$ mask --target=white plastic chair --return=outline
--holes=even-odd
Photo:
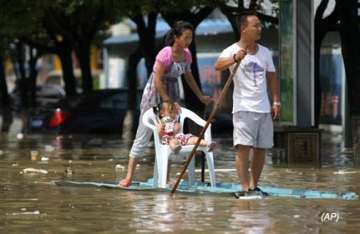
[[[142,120],[145,126],[146,126],[153,130],[154,136],[155,153],[154,178],[154,187],[166,188],[167,181],[168,167],[169,161],[173,158],[183,157],[188,157],[192,150],[195,145],[182,146],[180,151],[176,156],[168,145],[162,144],[160,138],[156,125],[159,121],[158,117],[151,108],[144,113]],[[200,146],[196,149],[199,151],[203,151],[205,154],[208,168],[211,187],[215,187],[215,169],[214,165],[213,152],[208,152],[208,147]],[[196,114],[188,109],[182,107],[180,117],[181,131],[182,133],[184,121],[187,117],[200,126],[205,127],[206,121],[201,118]],[[193,185],[195,181],[195,155],[188,166],[188,181],[189,187]],[[211,143],[211,126],[210,124],[204,135],[204,139],[209,143]]]

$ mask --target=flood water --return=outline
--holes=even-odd
[[[126,167],[130,142],[114,137],[33,135],[18,139],[15,134],[0,135],[0,233],[183,233],[342,233],[357,233],[360,228],[360,201],[326,200],[318,200],[287,198],[267,198],[260,200],[239,200],[229,197],[202,195],[176,194],[173,198],[165,193],[120,191],[122,190],[73,187],[61,187],[54,185],[53,181],[60,180],[93,181],[115,181],[125,175],[126,170],[121,170],[122,166]],[[270,154],[268,156],[260,184],[294,188],[301,188],[338,191],[353,191],[360,194],[360,163],[350,155],[342,155],[337,144],[323,145],[323,163],[321,169],[307,165],[296,165],[274,164]],[[233,152],[231,147],[232,138],[216,139],[218,146],[215,152],[216,168],[234,168]],[[136,180],[145,180],[152,176],[153,160],[153,152],[150,146],[144,159],[136,170]],[[235,171],[217,173],[217,181],[238,182]],[[323,223],[320,216],[325,212],[338,214],[339,219]],[[172,171],[173,175],[181,170],[181,165],[174,165]],[[44,171],[30,172],[31,168]]]

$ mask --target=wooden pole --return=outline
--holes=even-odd
[[[221,105],[226,94],[229,88],[235,74],[239,66],[240,62],[237,62],[228,79],[226,82],[224,87],[220,94],[220,96],[217,101],[216,101],[213,109],[209,116],[207,121],[201,132],[199,137],[190,154],[181,173],[173,187],[171,191],[171,196],[175,193],[177,188],[189,165],[200,143],[200,142],[204,135],[210,123],[218,109]]]

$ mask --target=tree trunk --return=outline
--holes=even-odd
[[[137,26],[137,32],[139,37],[140,47],[142,51],[144,59],[145,59],[145,65],[147,70],[148,76],[149,77],[152,72],[153,66],[154,64],[157,51],[156,42],[156,25],[158,12],[150,12],[148,16],[148,21],[147,26],[144,20],[144,18],[142,14],[140,14],[132,18],[132,20]]]
[[[23,42],[18,42],[20,43],[16,43],[16,57],[18,69],[18,76],[19,74],[18,81],[18,85],[20,97],[20,109],[22,109],[27,110],[29,106],[28,95],[27,96],[28,91],[25,66],[25,56],[24,52],[25,48]]]
[[[140,47],[139,47],[129,56],[128,60],[127,73],[126,73],[128,81],[128,102],[129,110],[132,114],[132,126],[131,130],[132,138],[134,137],[138,126],[138,120],[136,114],[135,116],[136,107],[141,103],[137,103],[137,92],[138,94],[137,87],[137,66],[142,57],[142,52]]]
[[[83,92],[89,92],[93,90],[93,83],[91,71],[90,60],[90,48],[91,50],[90,42],[86,40],[80,40],[79,44],[75,50],[76,50],[77,57],[79,60],[80,67],[81,71],[82,85]]]
[[[61,63],[62,67],[63,79],[64,80],[66,96],[74,96],[76,93],[76,82],[73,69],[72,56],[72,52],[71,48],[65,45],[61,45],[60,47],[58,44],[57,49],[57,55],[59,56]]]
[[[1,102],[2,120],[2,124],[1,131],[4,132],[8,132],[13,120],[13,117],[11,109],[10,99],[8,94],[8,90],[6,82],[6,78],[4,68],[4,61],[2,56],[0,54],[0,92]]]
[[[142,57],[141,49],[139,47],[132,53],[131,53],[128,59],[128,63],[126,75],[127,75],[128,83],[129,100],[128,101],[129,109],[131,110],[135,110],[136,108],[137,86],[137,66],[140,61]]]
[[[29,95],[30,104],[29,102],[30,107],[35,108],[36,106],[36,80],[38,72],[36,68],[36,64],[38,59],[41,55],[42,54],[37,51],[36,50],[35,52],[33,47],[30,47],[30,52],[29,50],[30,58],[29,63],[30,75],[29,73],[30,86],[29,84],[30,96]]]
[[[221,10],[224,15],[226,16],[232,27],[235,41],[238,41],[240,38],[240,34],[239,29],[236,22],[236,15],[241,13],[245,10],[248,10],[244,8],[244,2],[239,0],[238,3],[237,7],[230,7],[226,5],[221,6]]]
[[[321,99],[321,93],[322,91],[320,81],[320,68],[319,70],[320,63],[320,59],[321,43],[323,39],[326,34],[325,33],[321,35],[316,29],[315,31],[315,38],[314,59],[315,63],[314,70],[314,86],[315,98],[314,102],[315,116],[314,115],[315,119],[314,127],[318,128],[319,124],[320,117]]]
[[[358,104],[360,99],[360,95],[358,90],[360,86],[360,54],[360,48],[358,42],[360,37],[359,32],[357,14],[357,0],[350,0],[346,1],[337,1],[336,3],[339,7],[340,31],[342,50],[342,54],[344,62],[346,79],[348,106],[347,106],[349,111],[346,116],[347,125],[345,123],[345,147],[353,147],[353,143],[358,144],[358,143],[354,138],[359,131],[359,126],[352,125],[352,120],[354,116],[358,116],[360,113],[360,108]]]
[[[233,12],[230,11],[226,8],[221,8],[222,13],[225,15],[230,23],[233,30],[233,34],[234,38],[235,41],[239,41],[240,37],[240,35],[238,27],[236,23],[235,16],[233,13]]]
[[[321,97],[320,69],[319,67],[320,65],[320,57],[321,47],[322,41],[328,31],[326,25],[324,25],[324,22],[322,18],[324,12],[327,7],[328,3],[328,0],[323,0],[318,7],[315,15],[314,32],[315,33],[314,38],[314,60],[315,64],[314,69],[314,90],[315,94],[314,107],[314,114],[315,112],[314,121],[315,121],[314,125],[317,129],[318,128],[320,119]]]
[[[321,101],[321,94],[322,90],[320,80],[320,65],[321,45],[324,38],[329,31],[333,31],[338,30],[338,26],[337,22],[339,21],[339,17],[338,12],[339,12],[338,5],[336,5],[334,11],[330,15],[323,19],[323,15],[328,5],[329,0],[322,0],[316,11],[315,18],[315,30],[314,41],[315,39],[314,48],[314,60],[315,64],[314,69],[314,78],[315,100],[314,110],[315,112],[315,127],[319,126],[320,119]]]
[[[187,84],[186,82],[183,82],[184,87],[185,99],[186,106],[193,110],[198,114],[199,114],[201,117],[204,111],[204,107],[203,102],[202,104],[196,95],[195,95]],[[197,60],[196,43],[194,38],[192,42],[190,45],[189,50],[191,51],[192,57],[192,61],[193,59],[191,66],[193,76],[198,86],[201,88],[200,78],[198,64]]]
[[[345,69],[346,79],[348,90],[348,94],[349,106],[350,114],[360,114],[360,105],[358,105],[360,98],[360,93],[358,90],[360,86],[360,48],[358,42],[360,38],[358,25],[357,12],[357,0],[340,1],[338,0],[336,4],[340,4],[339,14],[340,18],[340,33],[341,37],[342,53],[344,61]]]
[[[155,35],[148,35],[146,38],[147,44],[145,45],[149,45],[144,47],[146,48],[143,48],[143,54],[147,71],[148,77],[149,77],[152,72],[154,63],[155,63],[156,54],[157,52],[155,40]],[[142,44],[144,45],[143,42]]]

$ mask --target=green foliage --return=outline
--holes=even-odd
[[[12,0],[10,1],[0,0],[1,7],[0,10],[0,36],[14,39],[23,37],[36,39],[43,38],[47,32],[45,27],[50,25],[52,32],[64,36],[87,34],[107,29],[112,24],[121,17],[121,13],[116,6],[119,1],[111,0],[107,0],[103,1],[99,0],[40,0],[33,1],[23,0]]]

